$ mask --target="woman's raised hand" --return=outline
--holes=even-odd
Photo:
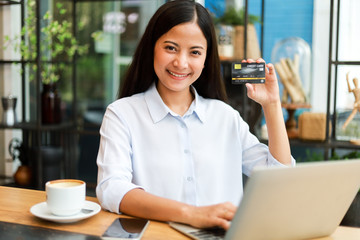
[[[273,64],[270,63],[265,65],[265,83],[263,84],[256,84],[246,83],[248,97],[260,104],[264,107],[267,104],[273,103],[279,101],[280,101],[279,89],[278,82],[275,70]],[[252,59],[243,60],[242,62],[246,62],[250,63],[255,62],[259,63],[262,62],[266,62],[262,59],[260,58],[255,61]]]

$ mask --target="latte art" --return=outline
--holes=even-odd
[[[65,181],[63,182],[59,182],[51,183],[50,185],[53,187],[63,188],[72,187],[79,186],[83,184],[81,182],[71,181]]]

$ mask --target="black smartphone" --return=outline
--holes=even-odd
[[[102,239],[110,240],[111,239],[118,239],[116,240],[122,239],[126,240],[130,239],[134,240],[141,239],[142,236],[149,222],[149,221],[145,219],[135,218],[129,218],[121,217],[114,220],[114,221],[108,228],[102,236]]]

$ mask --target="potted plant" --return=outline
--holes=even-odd
[[[59,80],[61,75],[61,71],[64,70],[66,62],[71,62],[75,54],[81,55],[87,52],[88,46],[79,44],[72,32],[72,24],[66,20],[55,20],[49,10],[44,15],[41,19],[37,19],[35,14],[36,0],[27,0],[27,14],[24,20],[25,23],[19,35],[12,39],[8,36],[5,37],[5,48],[13,46],[15,51],[19,52],[23,61],[27,62],[30,67],[29,72],[29,77],[30,81],[34,80],[39,67],[42,84],[41,102],[42,116],[42,123],[47,124],[57,123],[61,122],[61,99],[56,84]],[[65,15],[67,11],[62,3],[56,3],[56,8],[57,13],[60,17]],[[36,26],[36,21],[41,21],[42,26],[40,30],[41,40],[37,39]],[[35,63],[39,53],[41,65]],[[37,49],[37,42],[40,41],[40,49]]]
[[[218,9],[214,8],[217,13],[214,21],[217,26],[218,35],[219,39],[219,53],[220,57],[228,57],[238,59],[243,59],[245,55],[244,54],[244,39],[245,27],[244,28],[245,21],[245,12],[244,8],[237,9],[233,6],[229,7],[221,14]],[[258,16],[252,14],[248,14],[247,37],[247,45],[246,54],[247,58],[251,58],[256,59],[260,57],[260,49],[257,36],[256,31],[254,24],[256,23],[260,23],[260,20]],[[231,48],[229,51],[230,44],[232,45],[233,52],[231,55]],[[222,46],[223,45],[228,45],[227,49]]]

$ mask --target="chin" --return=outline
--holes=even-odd
[[[169,83],[163,86],[166,86],[164,87],[171,91],[176,92],[180,92],[185,90],[189,88],[190,86],[190,84],[184,82],[182,83],[183,82],[177,83],[175,83],[171,82],[173,83]]]

